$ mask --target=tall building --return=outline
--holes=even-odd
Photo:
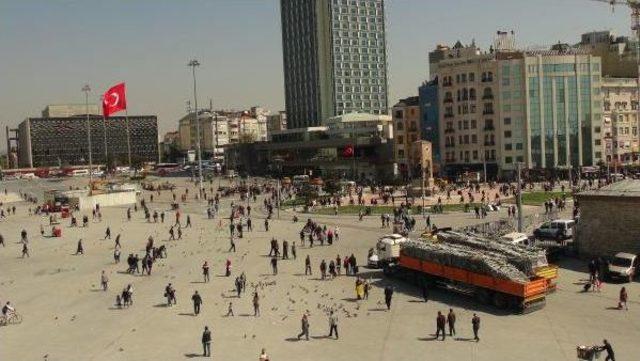
[[[582,34],[580,43],[576,46],[601,59],[602,66],[601,73],[603,77],[615,77],[630,78],[638,76],[638,66],[637,59],[638,43],[637,39],[624,36],[617,36],[609,30],[603,31],[595,31]]]
[[[454,46],[438,63],[440,119],[441,154],[447,173],[452,176],[465,171],[481,171],[486,167],[490,177],[499,174],[511,174],[519,162],[529,169],[548,169],[596,165],[603,157],[601,145],[602,117],[601,70],[600,59],[579,48],[561,47],[543,51],[526,51],[515,49],[514,42],[503,39],[514,35],[499,33],[492,51],[482,52],[473,45],[463,52]]]
[[[45,117],[27,118],[18,125],[18,162],[21,167],[80,165],[88,164],[88,152],[87,121],[86,115],[81,115],[74,111],[63,110],[59,113],[52,112],[52,108],[48,107],[42,114],[49,115],[59,115],[54,117]],[[89,125],[92,140],[91,145],[93,164],[106,164],[109,160],[113,160],[118,164],[128,164],[127,123],[125,116],[113,116],[104,120],[102,116],[90,114]],[[153,115],[128,115],[129,135],[132,161],[158,162],[158,138],[157,117]],[[73,106],[65,109],[73,110]]]
[[[626,165],[634,163],[638,160],[639,146],[639,134],[637,81],[635,78],[603,78],[602,84],[603,102],[603,138],[605,157],[605,162],[613,166],[618,165]]]
[[[281,0],[281,14],[285,95],[288,128],[310,127],[320,125],[327,118],[348,113],[359,112],[374,114],[387,114],[388,109],[387,96],[387,75],[384,0]]]
[[[417,153],[414,147],[422,146],[417,141],[421,139],[420,116],[420,108],[419,97],[413,96],[401,100],[392,107],[392,116],[394,131],[394,148],[395,162],[397,163],[400,175],[403,179],[407,180],[419,174],[420,159],[415,157]]]

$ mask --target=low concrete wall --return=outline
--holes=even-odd
[[[136,203],[136,191],[122,191],[120,192],[115,192],[100,194],[95,194],[91,196],[86,195],[77,197],[78,201],[79,208],[83,210],[88,209],[92,209],[98,204],[102,207],[128,205]]]

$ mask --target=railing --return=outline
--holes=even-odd
[[[492,109],[484,109],[483,111],[483,115],[485,115],[494,114],[494,110]]]

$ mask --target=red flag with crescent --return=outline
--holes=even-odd
[[[112,114],[126,109],[126,98],[125,83],[120,83],[110,88],[107,92],[104,93],[103,100],[103,105],[102,103],[104,117],[108,117]]]
[[[354,149],[352,145],[347,145],[343,150],[343,157],[347,158],[349,157],[353,157],[354,155]]]

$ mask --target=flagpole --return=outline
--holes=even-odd
[[[103,127],[104,141],[104,145],[105,165],[105,171],[107,170],[108,164],[108,157],[107,138],[106,119],[106,118],[103,111]],[[104,96],[101,96],[101,102],[104,102]]]
[[[87,84],[83,86],[82,90],[85,94],[85,110],[86,114],[87,132],[88,147],[89,165],[89,194],[93,193],[92,192],[92,152],[91,131],[90,118],[89,111],[88,98],[90,90],[90,86]]]
[[[125,109],[126,132],[127,134],[127,144],[128,160],[129,166],[131,169],[132,164],[131,155],[130,133],[129,121],[128,116],[128,109]]]

